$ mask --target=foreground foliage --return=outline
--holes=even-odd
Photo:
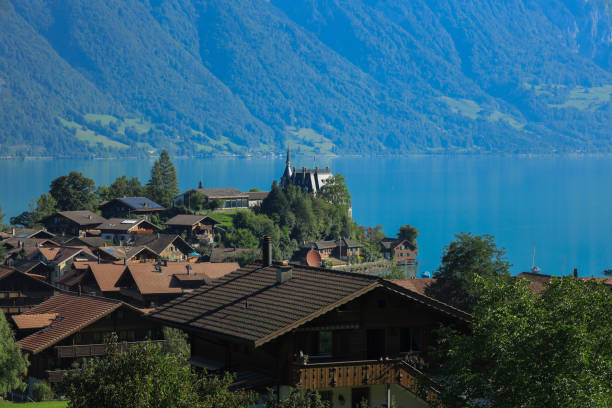
[[[508,281],[503,279],[489,280],[479,278],[475,280],[481,288],[481,295],[473,310],[472,335],[460,335],[448,329],[443,330],[439,357],[445,359],[439,377],[446,388],[445,402],[448,407],[565,408],[612,407],[612,292],[602,284],[568,277],[553,279],[541,296],[531,292],[525,280]]]
[[[0,396],[14,390],[25,390],[26,384],[21,380],[27,374],[28,361],[26,357],[22,354],[20,349],[15,343],[14,337],[2,310],[0,310]]]
[[[292,388],[287,396],[279,400],[277,398],[273,391],[270,390],[265,406],[268,408],[330,408],[329,404],[321,399],[321,395],[317,391],[304,390],[300,388]]]
[[[117,352],[117,343],[109,343],[109,354],[101,358],[86,360],[81,370],[67,374],[60,386],[60,392],[70,399],[69,408],[194,408],[235,408],[249,406],[253,401],[253,396],[242,392],[229,392],[229,386],[234,379],[228,374],[223,377],[200,375],[193,370],[184,358],[163,352],[160,346],[148,343],[135,347],[124,353]]]

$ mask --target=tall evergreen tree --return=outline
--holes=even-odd
[[[73,171],[66,176],[62,176],[55,179],[51,182],[49,194],[56,200],[58,210],[63,211],[86,210],[95,210],[97,203],[97,198],[95,192],[95,184],[93,180],[83,176],[82,173]]]
[[[20,349],[16,344],[12,333],[2,310],[0,310],[0,395],[4,394],[17,389],[25,389],[25,384],[21,379],[26,375],[28,363],[27,358],[22,354]]]
[[[174,199],[179,194],[178,181],[176,170],[167,151],[164,149],[161,153],[159,158],[154,164],[151,171],[151,178],[147,185],[147,189],[148,197],[154,201],[166,207],[171,207]]]

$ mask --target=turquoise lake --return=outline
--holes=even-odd
[[[567,274],[576,266],[581,276],[602,276],[603,270],[612,268],[612,157],[594,157],[538,156],[533,157],[495,156],[409,156],[400,158],[360,157],[317,159],[318,166],[330,165],[332,172],[344,174],[353,199],[353,218],[361,225],[371,226],[382,225],[388,236],[395,235],[400,224],[412,224],[419,229],[419,272],[432,271],[438,267],[443,248],[460,231],[494,235],[498,245],[506,248],[514,274],[531,268],[534,245],[536,249],[535,263],[542,268],[542,272],[556,275]],[[0,205],[8,218],[28,209],[30,201],[47,191],[51,180],[72,170],[80,171],[98,184],[108,184],[122,174],[139,177],[143,184],[147,182],[153,160],[90,160],[63,159],[59,160],[0,160]],[[214,158],[210,159],[174,159],[179,176],[181,189],[196,187],[201,179],[205,187],[235,187],[244,191],[253,187],[268,190],[273,179],[280,179],[284,166],[284,158]],[[295,158],[291,164],[299,167],[313,165],[313,158]]]

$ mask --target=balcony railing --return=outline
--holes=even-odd
[[[0,291],[0,299],[4,299],[23,298],[27,298],[28,296],[19,291]]]
[[[394,384],[399,385],[426,400],[433,406],[439,405],[437,398],[438,392],[438,386],[417,369],[402,359],[389,359],[385,360],[371,360],[294,364],[292,374],[294,383],[305,389],[326,389],[338,387],[361,387],[369,385],[389,385]]]
[[[9,305],[0,305],[0,309],[6,314],[11,314],[9,315],[24,313],[30,310],[34,306],[30,305],[13,306]]]
[[[106,354],[107,350],[106,344],[87,344],[83,345],[55,346],[58,358],[67,358],[90,357],[101,356]],[[118,351],[123,352],[127,351],[132,347],[146,342],[140,341],[136,342],[124,342],[118,344]],[[153,343],[160,344],[164,344],[163,340],[158,341],[153,341]]]
[[[63,377],[65,373],[75,371],[79,371],[78,369],[75,369],[71,370],[47,370],[48,379],[49,383],[53,383],[52,384],[61,382]]]

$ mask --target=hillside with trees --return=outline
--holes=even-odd
[[[383,0],[318,1],[256,0],[229,2],[214,0],[111,1],[91,0],[13,1],[0,1],[0,134],[0,156],[45,155],[63,156],[152,155],[165,148],[172,154],[192,155],[278,153],[289,141],[298,153],[359,153],[392,154],[420,152],[609,152],[612,115],[611,10],[608,0],[490,1],[476,0],[464,5],[456,0],[398,2]]]

